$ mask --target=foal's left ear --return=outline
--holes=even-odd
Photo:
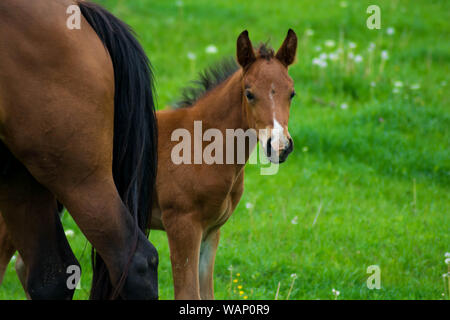
[[[289,29],[289,30],[285,39],[282,45],[276,54],[276,58],[284,65],[287,67],[293,63],[295,59],[297,47],[297,37],[295,33],[292,29]]]

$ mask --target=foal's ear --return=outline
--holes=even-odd
[[[289,30],[285,39],[282,45],[276,54],[276,58],[284,65],[287,67],[293,63],[295,59],[297,47],[297,37],[295,33],[292,29],[289,29]]]
[[[249,67],[256,59],[251,41],[250,41],[247,30],[244,30],[239,36],[237,40],[237,59],[240,65],[245,69]]]

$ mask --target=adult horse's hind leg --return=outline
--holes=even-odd
[[[67,287],[67,267],[71,265],[79,265],[69,246],[62,227],[57,210],[55,196],[35,180],[21,164],[17,164],[0,178],[0,207],[6,226],[14,244],[17,248],[25,263],[27,276],[26,289],[32,299],[71,299],[75,289]]]
[[[0,211],[0,286],[1,284],[8,265],[13,255],[16,250],[9,235],[5,222],[4,222]]]

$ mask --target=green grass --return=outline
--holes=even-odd
[[[298,95],[291,109],[290,132],[295,141],[295,151],[275,176],[260,176],[258,166],[247,166],[244,196],[235,213],[223,228],[215,269],[215,290],[217,299],[274,299],[280,283],[278,299],[286,299],[292,282],[291,274],[297,274],[289,299],[334,299],[332,288],[340,291],[339,299],[442,299],[444,290],[442,274],[447,271],[443,256],[450,248],[449,188],[450,184],[450,112],[449,108],[450,8],[448,1],[347,1],[344,7],[340,1],[186,1],[179,7],[176,1],[112,1],[99,1],[134,28],[154,65],[159,107],[163,108],[177,97],[180,89],[203,68],[224,56],[234,55],[236,38],[243,29],[248,29],[253,42],[270,40],[277,49],[290,26],[300,37],[297,64],[290,69]],[[82,289],[76,292],[76,299],[87,299],[90,281],[90,248],[69,215],[64,214],[64,225],[76,232],[69,242],[83,266]],[[161,299],[173,299],[173,293],[167,237],[163,232],[152,231],[150,238],[160,252],[159,282]],[[13,269],[9,268],[0,292],[0,299],[23,299],[24,295]],[[378,4],[381,8],[382,30],[366,29],[366,9],[369,4]],[[381,290],[368,290],[366,268],[371,265],[379,265],[381,269]],[[339,47],[343,52],[323,69],[311,63],[323,53],[336,52]],[[348,58],[349,51],[364,58],[359,64]],[[218,54],[207,54],[204,49],[211,44],[218,48]],[[382,49],[387,51],[389,59],[384,61],[380,58]],[[335,47],[324,46],[327,39],[334,40]],[[188,52],[196,54],[195,61],[188,58]],[[395,34],[386,34],[389,27],[394,28]],[[356,48],[349,50],[349,42],[355,42]],[[314,31],[313,35],[305,35],[308,28]],[[238,292],[237,285],[242,285],[242,296]],[[375,45],[373,51],[368,51],[371,42]]]

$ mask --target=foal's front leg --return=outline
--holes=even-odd
[[[200,254],[199,271],[200,291],[201,299],[208,300],[214,300],[214,282],[213,278],[215,258],[220,236],[220,230],[218,229],[213,231],[212,231],[202,240],[201,245]]]
[[[173,275],[175,299],[180,300],[200,300],[199,277],[199,256],[202,233],[202,228],[200,224],[196,222],[193,218],[196,214],[179,214],[170,210],[169,212],[163,212],[163,223],[168,236]]]

